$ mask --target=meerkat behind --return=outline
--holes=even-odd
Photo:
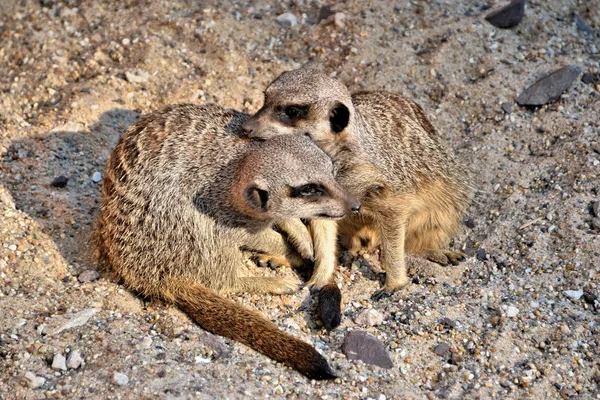
[[[300,137],[292,141],[275,138],[260,142],[237,137],[247,115],[213,105],[200,106],[177,105],[143,116],[122,135],[108,160],[102,189],[103,199],[97,230],[97,242],[102,262],[130,289],[150,298],[161,298],[178,306],[208,331],[236,340],[315,379],[327,379],[335,377],[326,360],[308,344],[280,331],[276,326],[258,314],[220,296],[218,292],[238,291],[282,294],[296,291],[299,282],[292,279],[239,276],[244,260],[243,248],[251,248],[265,254],[283,254],[287,246],[282,237],[270,228],[275,220],[287,220],[291,218],[341,218],[349,211],[359,209],[360,203],[350,195],[334,180],[331,159],[307,138]]]
[[[341,82],[313,69],[300,69],[283,73],[267,87],[263,107],[242,126],[248,136],[262,139],[281,135],[310,136],[316,144],[331,156],[338,172],[335,178],[363,203],[360,215],[344,218],[339,224],[334,221],[313,221],[319,230],[327,232],[324,248],[318,249],[319,242],[315,241],[315,262],[319,253],[335,251],[336,230],[340,233],[342,244],[355,251],[363,245],[382,245],[382,265],[386,273],[385,286],[374,297],[379,298],[409,284],[405,263],[405,252],[425,257],[442,265],[458,263],[465,255],[447,249],[450,237],[455,233],[472,195],[469,172],[442,143],[441,139],[419,105],[410,100],[389,92],[362,92],[351,94]],[[334,266],[328,258],[326,262],[316,263],[314,285],[323,286],[330,280]]]

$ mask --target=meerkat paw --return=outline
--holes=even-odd
[[[459,265],[460,262],[465,260],[465,254],[461,252],[457,252],[449,250],[439,249],[428,249],[423,252],[424,259],[425,258],[428,260],[439,264],[445,266],[451,264],[455,266]]]
[[[270,292],[274,294],[292,294],[298,291],[302,287],[302,283],[299,280],[290,278],[274,278],[274,283],[271,291]]]
[[[277,269],[275,268],[285,267],[289,268],[291,266],[289,261],[285,256],[267,254],[261,253],[252,255],[252,260],[260,267],[267,267],[271,269]]]
[[[370,298],[374,301],[379,301],[385,298],[390,297],[397,291],[402,289],[407,286],[411,282],[407,276],[403,276],[394,280],[394,282],[389,282],[386,278],[386,282],[383,288],[375,292]]]

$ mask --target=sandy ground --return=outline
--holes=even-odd
[[[512,30],[499,30],[483,20],[487,8],[505,4],[501,1],[340,1],[331,8],[346,15],[344,27],[317,22],[322,0],[244,1],[3,1],[0,12],[0,399],[75,398],[315,398],[406,399],[439,398],[600,398],[600,319],[594,298],[600,294],[600,221],[592,217],[591,204],[600,199],[600,87],[577,80],[560,99],[536,111],[517,106],[513,100],[527,86],[553,69],[572,64],[591,74],[599,69],[599,1],[528,1],[524,22]],[[392,297],[373,304],[368,298],[380,285],[376,253],[353,261],[346,256],[336,275],[345,299],[342,326],[329,334],[315,325],[308,289],[291,296],[229,296],[260,311],[286,331],[313,343],[331,362],[341,377],[334,382],[314,383],[239,344],[208,335],[174,307],[142,301],[106,278],[83,283],[82,272],[96,269],[90,238],[100,202],[100,185],[94,180],[119,136],[138,115],[175,102],[212,102],[254,113],[261,105],[264,86],[282,71],[313,63],[344,81],[352,90],[381,89],[396,91],[419,102],[456,153],[475,170],[476,198],[453,246],[470,255],[459,267],[443,268],[413,257],[408,261],[416,282]],[[365,329],[382,340],[395,365],[388,370],[346,359],[340,349],[345,335],[352,329]],[[384,315],[382,325],[361,328],[353,319],[367,307]],[[291,28],[276,23],[277,15],[293,12],[299,23]],[[49,183],[60,174],[69,178],[66,188],[55,188]],[[85,362],[77,368],[61,369],[60,356],[67,356],[69,366],[76,366],[78,353]],[[433,350],[441,343],[448,343],[451,351],[439,357]],[[587,24],[592,34],[577,27],[576,16]],[[59,330],[74,319],[83,325]]]

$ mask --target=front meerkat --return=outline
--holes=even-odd
[[[375,300],[409,284],[405,262],[405,252],[421,256],[443,265],[456,264],[464,258],[463,253],[446,250],[450,238],[458,228],[463,214],[472,197],[472,188],[468,171],[442,143],[441,139],[419,105],[396,94],[381,91],[350,93],[344,84],[315,69],[300,69],[283,73],[267,87],[263,107],[243,125],[246,135],[255,138],[268,138],[280,135],[308,136],[332,158],[337,170],[336,179],[363,203],[361,211],[357,216],[349,216],[340,222],[320,220],[310,222],[321,237],[314,240],[316,269],[312,282],[317,288],[326,285],[331,279],[335,264],[336,229],[339,233],[342,244],[355,252],[363,246],[371,247],[381,244],[382,262],[386,275],[384,287],[374,295]]]
[[[130,289],[150,298],[161,298],[178,306],[208,331],[236,340],[315,379],[327,379],[335,377],[325,359],[308,344],[280,331],[276,326],[256,313],[219,296],[218,292],[242,291],[256,293],[291,293],[298,288],[298,280],[263,277],[240,276],[240,269],[244,264],[244,247],[266,254],[286,254],[287,246],[281,236],[271,229],[274,220],[288,220],[292,218],[340,218],[351,209],[358,210],[361,204],[334,181],[331,159],[307,138],[299,137],[292,141],[282,138],[254,141],[237,136],[247,115],[213,105],[176,105],[144,116],[131,126],[120,139],[108,160],[102,189],[103,199],[97,230],[97,242],[102,262]]]

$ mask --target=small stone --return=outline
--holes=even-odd
[[[321,20],[326,20],[330,17],[334,15],[335,15],[335,11],[333,11],[329,5],[325,5],[320,8],[318,18],[318,22],[323,21]]]
[[[454,329],[458,327],[459,325],[459,323],[458,322],[446,317],[441,320],[442,325],[448,329]]]
[[[561,333],[566,334],[567,334],[571,333],[570,329],[566,324],[562,324],[560,328],[561,332]]]
[[[450,351],[450,346],[449,344],[445,342],[441,342],[435,347],[434,352],[436,355],[440,356],[444,356],[446,353]]]
[[[49,184],[53,187],[62,188],[66,187],[68,182],[68,178],[66,176],[62,175],[61,175],[53,179],[53,181]]]
[[[481,248],[479,248],[475,253],[477,260],[481,261],[485,261],[487,258],[487,253],[485,249]]]
[[[523,18],[525,13],[525,0],[513,0],[507,5],[491,12],[485,17],[488,22],[497,27],[503,29],[511,28],[519,24]]]
[[[519,310],[517,307],[513,306],[508,306],[506,310],[506,316],[510,318],[513,317],[517,316],[519,314]]]
[[[46,381],[46,379],[42,377],[37,376],[31,372],[26,372],[24,377],[25,377],[27,385],[31,388],[34,389],[38,388],[42,386],[43,386]]]
[[[215,335],[209,333],[205,333],[200,335],[197,340],[203,345],[212,349],[214,358],[216,359],[223,358],[229,358],[231,355],[231,347],[226,344],[223,339]]]
[[[568,290],[564,291],[565,295],[573,299],[578,300],[582,297],[584,293],[582,289],[578,289],[580,290]]]
[[[465,218],[463,222],[465,226],[466,226],[471,229],[475,228],[477,225],[473,217],[469,216]]]
[[[66,363],[66,359],[62,354],[58,353],[57,352],[54,356],[52,364],[52,369],[66,371],[67,369]]]
[[[149,349],[151,346],[153,341],[151,337],[147,336],[145,337],[144,337],[141,344],[142,348],[147,349]]]
[[[596,217],[600,217],[600,201],[596,201],[592,203],[592,205],[591,210],[593,215]]]
[[[510,102],[503,102],[501,105],[502,110],[506,113],[509,114],[511,114],[513,110],[512,105]]]
[[[575,22],[578,30],[587,34],[593,34],[594,32],[592,28],[584,21],[579,17],[576,17]]]
[[[77,369],[84,365],[85,363],[83,358],[78,350],[74,350],[69,353],[69,354],[67,358],[66,365],[69,369]]]
[[[131,72],[129,71],[125,72],[125,77],[128,82],[133,83],[144,83],[148,81],[150,77],[148,73],[142,70],[136,70],[135,72]]]
[[[50,335],[55,335],[63,331],[84,325],[90,318],[98,312],[98,310],[94,308],[89,309],[85,309],[78,313],[71,315],[69,321],[68,321],[58,328],[56,330],[52,331]]]
[[[280,15],[276,18],[276,22],[283,26],[290,27],[294,27],[297,23],[297,18],[294,14],[290,13],[285,13]]]
[[[112,378],[114,383],[120,386],[123,386],[128,384],[129,383],[129,379],[127,375],[118,372],[114,372]]]
[[[351,331],[345,338],[342,347],[342,351],[348,359],[355,360],[360,360],[367,364],[376,365],[388,369],[393,367],[393,363],[383,344],[380,340],[364,331]]]
[[[102,180],[102,174],[100,172],[96,171],[97,172],[94,172],[91,178],[93,182],[98,183]]]
[[[378,311],[374,309],[366,309],[361,312],[354,320],[356,324],[369,327],[373,326],[380,325],[384,322],[384,316]]]
[[[100,275],[96,270],[85,270],[79,274],[78,279],[80,283],[85,283],[99,279]]]
[[[581,71],[579,67],[569,65],[555,71],[550,74],[543,77],[527,88],[517,97],[516,102],[522,106],[542,106],[560,97],[563,92],[567,90],[573,81],[580,75]]]
[[[591,73],[587,72],[582,75],[581,81],[586,84],[595,84],[600,83],[600,73]]]

